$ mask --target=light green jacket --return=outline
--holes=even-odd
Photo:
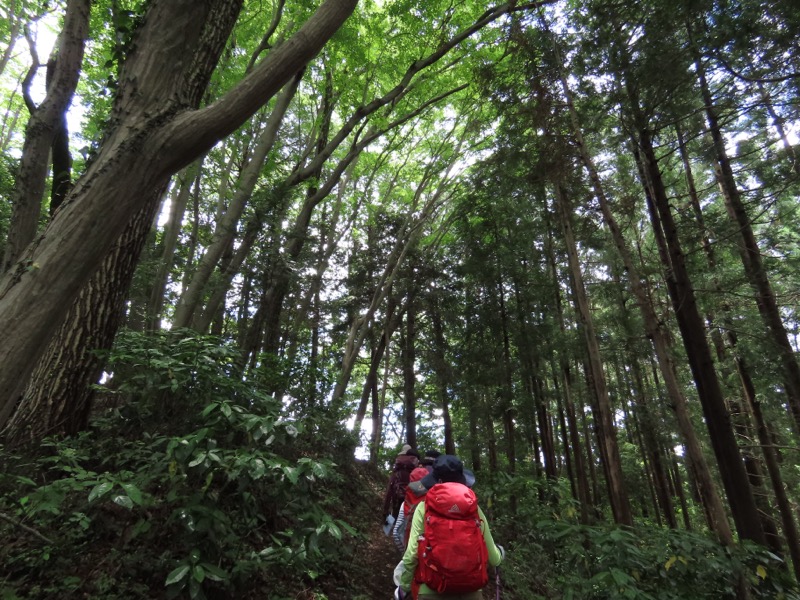
[[[418,539],[424,535],[424,525],[425,505],[423,501],[414,511],[409,541],[402,559],[405,569],[400,578],[401,587],[405,593],[410,592],[414,575],[418,562]],[[482,510],[478,506],[478,513],[481,520],[481,527],[488,552],[488,561],[491,566],[498,566],[502,560],[502,556],[493,539],[488,523]],[[423,583],[419,591],[420,595],[436,593]]]

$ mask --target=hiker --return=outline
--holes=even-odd
[[[398,516],[400,507],[404,500],[406,488],[410,479],[410,473],[419,463],[419,455],[409,444],[405,444],[396,458],[393,467],[393,471],[388,484],[383,503],[384,529],[388,536]]]
[[[405,496],[392,531],[392,536],[395,544],[402,554],[404,551],[408,542],[410,531],[410,523],[415,509],[418,504],[424,500],[427,489],[420,481],[429,474],[428,470],[423,466],[418,466],[411,472],[409,482],[405,492]]]
[[[400,588],[406,595],[411,591],[415,600],[478,600],[482,598],[481,590],[488,582],[487,564],[497,567],[504,558],[504,550],[494,542],[486,517],[478,505],[476,496],[470,488],[475,482],[474,473],[464,468],[460,459],[452,455],[440,455],[434,463],[432,472],[419,481],[428,489],[424,501],[417,506],[411,523],[410,540],[398,569]]]
[[[421,461],[423,466],[425,467],[428,473],[432,472],[434,463],[436,458],[437,458],[442,454],[436,450],[427,450],[425,454]]]

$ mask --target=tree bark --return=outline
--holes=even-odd
[[[642,128],[639,132],[638,148],[641,152],[644,181],[647,191],[646,195],[654,231],[662,232],[669,260],[664,266],[670,294],[690,366],[697,387],[710,437],[739,536],[764,545],[766,541],[741,457],[739,453],[709,347],[704,333],[705,329],[697,307],[694,291],[686,269],[684,256],[648,131]]]
[[[613,419],[612,409],[605,380],[597,337],[583,282],[571,222],[571,209],[559,182],[555,184],[556,203],[565,239],[567,254],[574,284],[576,311],[578,315],[587,351],[588,370],[587,376],[596,395],[597,409],[595,423],[602,448],[610,502],[615,522],[625,525],[633,525],[630,503],[623,479],[616,432]]]
[[[213,271],[217,266],[226,248],[230,247],[235,237],[238,224],[256,185],[269,153],[272,149],[285,114],[302,78],[302,70],[283,89],[277,97],[275,105],[248,161],[242,170],[232,199],[227,209],[217,222],[211,242],[198,264],[191,281],[178,302],[173,319],[173,326],[177,328],[191,327],[203,295]]]
[[[402,363],[404,403],[404,415],[406,427],[406,442],[414,448],[417,447],[416,431],[417,427],[416,418],[416,356],[415,345],[417,341],[416,324],[416,284],[414,280],[413,260],[409,266],[408,273],[405,317],[405,327],[402,338],[402,349],[401,353]]]
[[[127,292],[137,263],[153,221],[158,202],[151,202],[137,215],[96,274],[84,288],[34,370],[18,408],[4,428],[5,443],[11,447],[35,442],[46,436],[63,434],[72,435],[87,427],[93,393],[91,385],[97,382],[102,371],[103,358],[97,353],[97,349],[108,350],[111,346],[123,315]]]
[[[163,307],[167,286],[183,218],[190,195],[193,182],[199,179],[202,168],[202,159],[183,170],[183,177],[178,178],[175,191],[172,195],[168,220],[164,226],[159,263],[153,283],[146,313],[146,330],[151,332],[160,331]]]
[[[0,330],[5,333],[0,349],[0,414],[9,415],[8,406],[15,404],[20,381],[26,381],[39,357],[63,321],[70,305],[101,264],[130,222],[146,202],[158,202],[157,191],[162,189],[172,174],[206,152],[215,143],[236,129],[310,61],[353,11],[358,0],[326,0],[294,36],[275,49],[234,88],[207,108],[194,110],[211,74],[203,65],[216,63],[228,34],[221,30],[211,31],[189,66],[173,58],[184,56],[199,35],[197,3],[189,0],[156,0],[151,4],[135,50],[126,64],[112,118],[115,125],[98,152],[98,156],[75,185],[41,238],[24,251],[19,261],[0,278]],[[238,0],[220,0],[216,21],[222,24],[225,11],[238,12]],[[114,210],[108,210],[108,198],[114,198]]]
[[[738,241],[737,245],[745,273],[755,294],[756,305],[772,340],[774,349],[784,374],[784,384],[787,401],[797,431],[800,431],[800,368],[789,340],[771,284],[762,260],[761,253],[752,228],[751,221],[743,202],[726,149],[715,105],[706,78],[703,62],[692,40],[692,27],[687,25],[697,73],[716,160],[715,171],[728,215],[736,226]]]
[[[25,134],[22,154],[11,204],[13,208],[0,274],[5,274],[4,280],[13,275],[11,268],[23,255],[27,246],[33,241],[38,227],[51,149],[58,135],[64,128],[64,117],[78,83],[85,44],[89,31],[90,0],[70,0],[67,4],[63,29],[58,38],[58,45],[54,52],[57,57],[47,87],[47,94],[40,106],[36,107],[26,93],[26,101],[30,114]],[[35,268],[33,260],[26,264],[18,265],[15,270],[22,277],[26,269]],[[10,331],[0,326],[0,330]]]

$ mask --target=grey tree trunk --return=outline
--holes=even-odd
[[[155,0],[150,6],[145,23],[137,39],[136,50],[129,58],[120,81],[119,94],[112,116],[115,127],[101,145],[96,159],[79,179],[42,237],[25,249],[17,263],[0,278],[0,330],[5,333],[0,348],[0,418],[3,427],[20,392],[20,381],[25,382],[55,333],[60,328],[73,301],[101,265],[131,221],[147,202],[158,202],[157,193],[174,173],[206,152],[215,143],[236,129],[310,61],[353,11],[358,0],[326,0],[296,34],[273,51],[221,99],[201,110],[196,108],[211,76],[207,64],[214,66],[227,39],[228,31],[210,26],[202,41],[204,51],[193,53],[193,63],[171,60],[178,56],[187,56],[186,49],[198,48],[204,20],[200,4],[189,0]],[[214,24],[225,24],[227,13],[238,14],[240,0],[219,0],[213,4]],[[108,206],[108,198],[114,198],[113,209]]]

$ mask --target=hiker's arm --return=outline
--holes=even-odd
[[[404,551],[404,535],[406,526],[405,519],[405,505],[403,504],[400,508],[392,533],[393,540],[397,548],[402,552]]]
[[[424,534],[424,521],[425,505],[421,503],[414,512],[412,520],[410,524],[411,530],[408,544],[405,550],[402,561],[405,567],[405,570],[401,577],[401,587],[404,592],[410,592],[415,571],[417,566],[418,560],[417,554],[419,537]]]
[[[478,510],[481,521],[481,526],[488,553],[488,560],[490,565],[496,567],[502,562],[502,554],[495,543],[487,519],[479,506]]]

